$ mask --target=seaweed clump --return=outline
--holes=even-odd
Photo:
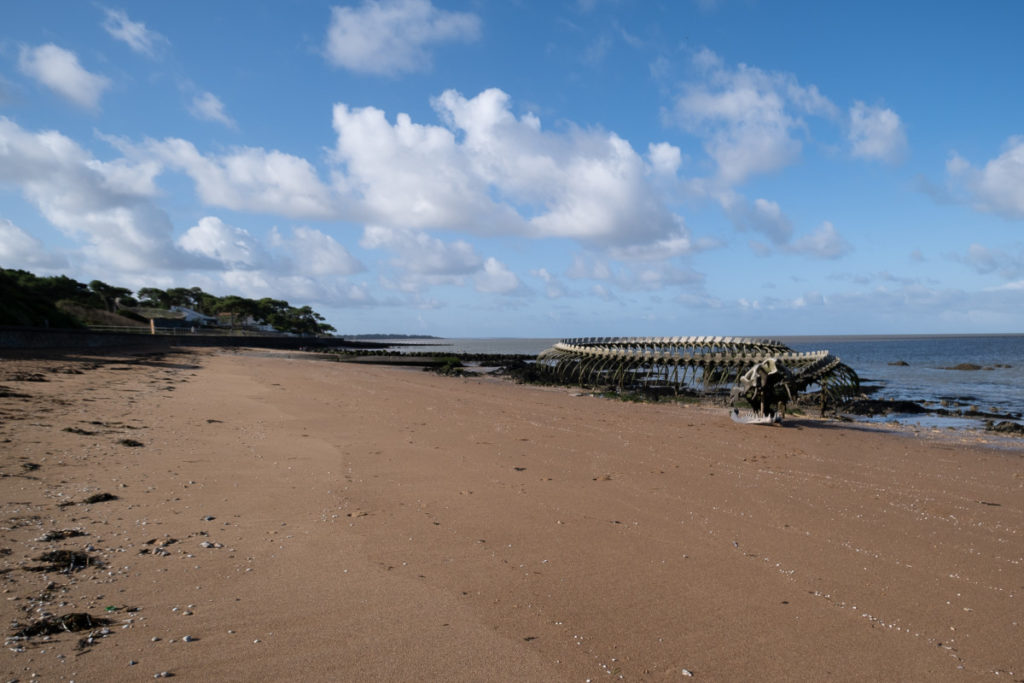
[[[75,550],[60,549],[44,553],[35,559],[45,564],[32,567],[26,567],[27,570],[40,572],[55,571],[67,574],[83,569],[89,566],[103,566],[100,561],[84,552]]]
[[[105,618],[92,616],[87,613],[71,613],[59,616],[47,616],[15,631],[13,635],[17,638],[29,638],[44,635],[53,635],[68,632],[78,632],[112,624],[112,620]]]

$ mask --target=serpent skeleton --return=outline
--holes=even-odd
[[[730,387],[733,420],[743,422],[777,422],[784,416],[786,403],[811,386],[818,385],[823,395],[834,399],[857,390],[860,381],[855,371],[826,350],[798,352],[776,340],[739,337],[691,336],[687,337],[615,337],[563,339],[539,354],[537,362],[547,367],[558,380],[582,385],[626,387],[645,389],[670,389],[676,392],[697,390],[705,392]],[[741,414],[736,406],[744,398],[754,410]]]

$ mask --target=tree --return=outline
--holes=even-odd
[[[33,287],[43,280],[54,280],[58,278],[48,278],[40,279],[25,271],[0,269],[0,325],[60,327],[81,327],[81,323],[58,309],[55,305],[55,299],[42,291],[45,287]],[[58,286],[53,290],[65,294],[69,293],[66,288]],[[56,283],[63,286],[68,283]],[[70,282],[76,282],[65,277]]]
[[[220,299],[215,306],[214,311],[218,313],[223,312],[229,313],[231,317],[231,327],[234,329],[238,321],[245,321],[250,318],[258,319],[259,313],[259,306],[256,301],[235,295],[229,295]]]
[[[170,299],[165,291],[157,288],[149,287],[145,287],[138,290],[137,294],[140,300],[140,305],[156,308],[169,308],[170,304]]]
[[[126,288],[112,286],[98,280],[92,280],[88,286],[98,300],[107,311],[112,312],[116,312],[118,299],[122,297],[130,298],[132,291]]]

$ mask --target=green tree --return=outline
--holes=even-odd
[[[0,269],[0,325],[55,327],[81,327],[81,323],[58,309],[55,304],[54,294],[72,295],[78,287],[67,287],[68,283],[85,286],[68,278],[38,278],[27,271]],[[70,296],[62,296],[66,300],[71,300]]]
[[[141,304],[142,305],[154,308],[169,308],[170,304],[170,298],[164,290],[151,287],[145,287],[138,290],[137,294]]]
[[[235,295],[229,295],[219,299],[215,306],[214,311],[218,313],[226,312],[230,314],[231,318],[231,326],[234,330],[239,322],[243,323],[250,318],[258,319],[259,313],[259,305],[256,301]]]
[[[116,312],[118,300],[120,297],[130,298],[132,292],[127,288],[112,286],[98,280],[94,280],[89,283],[88,287],[94,294],[96,299],[101,305],[96,307],[102,307],[111,313]]]

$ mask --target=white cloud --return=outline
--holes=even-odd
[[[18,187],[29,202],[34,204],[48,221],[69,236],[85,236],[89,244],[82,251],[97,268],[112,268],[123,271],[145,271],[179,262],[179,255],[171,241],[172,226],[166,214],[153,204],[149,196],[153,167],[144,163],[135,165],[127,160],[103,162],[93,158],[72,140],[52,130],[32,134],[8,119],[0,116],[0,182]]]
[[[822,306],[827,303],[825,298],[819,291],[809,291],[797,298],[792,303],[793,307],[798,308],[804,308],[810,306]]]
[[[398,227],[459,229],[469,231],[486,232],[491,230],[506,231],[509,222],[520,222],[514,212],[496,205],[488,196],[486,183],[474,173],[451,131],[443,127],[414,124],[406,114],[399,114],[393,127],[386,119],[383,111],[370,107],[351,110],[342,103],[334,106],[333,124],[338,136],[334,159],[343,166],[336,179],[336,185],[361,203],[368,215],[368,222]]]
[[[293,239],[284,243],[285,248],[290,251],[297,271],[319,276],[335,275],[345,276],[365,271],[365,266],[349,253],[347,249],[332,237],[317,230],[306,227],[298,227],[293,230]]]
[[[159,46],[167,42],[166,38],[157,32],[147,29],[144,23],[131,21],[123,10],[104,9],[106,16],[102,26],[113,38],[124,42],[134,51],[150,57],[155,57]]]
[[[211,260],[205,265],[207,271],[214,271],[213,282],[217,287],[254,298],[269,297],[321,302],[341,306],[362,305],[373,301],[362,285],[346,282],[344,277],[364,271],[365,267],[331,236],[307,227],[295,227],[287,237],[272,229],[268,242],[264,244],[245,229],[228,225],[216,216],[202,218],[177,241],[178,246],[187,252]]]
[[[21,47],[19,59],[19,68],[25,74],[39,81],[60,95],[81,106],[90,109],[96,109],[103,91],[110,87],[111,81],[104,76],[90,73],[81,66],[75,53],[50,43],[33,48]]]
[[[584,279],[609,280],[613,278],[613,273],[608,263],[603,260],[590,257],[579,254],[574,254],[572,263],[566,273],[567,276],[573,279]]]
[[[677,147],[668,143],[662,142],[649,144],[648,153],[648,159],[652,169],[656,173],[668,176],[675,176],[681,166],[682,160],[682,155],[681,150]]]
[[[987,162],[983,168],[977,168],[965,159],[955,153],[947,163],[947,169],[951,182],[965,189],[972,203],[978,210],[995,213],[1011,219],[1024,218],[1024,136],[1013,136],[1005,143],[1003,152],[997,157]]]
[[[208,216],[200,219],[197,225],[193,226],[178,239],[178,245],[186,251],[219,261],[229,268],[255,267],[268,260],[263,250],[246,230],[228,225],[216,217]]]
[[[7,268],[34,268],[55,269],[67,266],[67,259],[62,255],[49,252],[41,242],[27,233],[9,220],[0,218],[0,263]]]
[[[404,72],[424,71],[430,68],[431,61],[427,46],[450,41],[474,41],[480,35],[480,20],[475,14],[436,9],[429,0],[365,0],[360,7],[334,7],[326,41],[326,57],[331,64],[358,72],[379,75],[394,75]]]
[[[691,287],[703,284],[705,279],[704,275],[690,268],[680,268],[666,262],[646,264],[642,267],[629,269],[619,274],[616,281],[617,285],[625,289],[656,291],[669,286]]]
[[[300,301],[304,304],[322,304],[339,307],[362,307],[377,303],[363,285],[335,280],[324,280],[299,274],[283,274],[268,270],[229,270],[220,274],[216,282],[217,288],[251,298],[257,299],[267,297],[295,302]]]
[[[729,186],[741,183],[752,175],[777,170],[793,162],[800,154],[801,144],[793,134],[804,125],[799,113],[830,117],[836,116],[836,107],[813,86],[801,86],[792,74],[764,71],[741,63],[734,69],[726,68],[717,54],[705,49],[694,56],[694,63],[705,80],[687,84],[674,105],[675,120],[686,129],[702,137],[706,152],[717,164],[719,181]]]
[[[368,249],[383,249],[392,253],[393,257],[388,264],[398,272],[398,279],[391,282],[392,286],[407,292],[416,292],[426,285],[439,285],[444,284],[463,285],[466,277],[479,272],[484,263],[471,244],[461,240],[447,243],[422,231],[392,228],[376,225],[367,225],[359,245]]]
[[[530,274],[544,282],[545,286],[545,293],[548,299],[553,299],[561,298],[567,294],[565,289],[556,276],[552,275],[546,268],[540,268],[535,270],[530,271]]]
[[[209,92],[203,92],[194,96],[188,111],[196,118],[221,123],[231,128],[237,127],[235,121],[226,113],[224,105],[219,98]]]
[[[893,110],[867,106],[858,100],[849,111],[850,121],[849,138],[852,156],[868,159],[878,160],[892,163],[901,160],[906,152],[907,142],[903,124],[899,116]]]
[[[782,245],[788,243],[793,233],[793,228],[790,220],[784,213],[777,202],[759,198],[754,201],[750,202],[740,195],[730,190],[719,194],[718,199],[726,214],[738,229],[743,230],[750,229],[765,235],[776,245]]]
[[[488,293],[509,294],[520,288],[520,282],[517,276],[495,258],[491,257],[484,262],[483,269],[474,276],[475,287],[479,292]]]
[[[184,250],[219,262],[225,270],[239,273],[243,271],[257,271],[292,276],[347,276],[364,271],[365,267],[331,236],[307,227],[292,228],[291,237],[284,237],[276,229],[272,231],[268,245],[263,245],[247,230],[225,224],[219,217],[209,216],[202,218],[179,238],[177,243]]]
[[[836,259],[850,252],[852,247],[839,233],[831,222],[825,221],[817,230],[794,241],[789,250],[793,252],[823,259]]]
[[[140,148],[124,147],[130,154],[147,156],[183,171],[195,181],[197,192],[206,204],[237,210],[276,213],[299,218],[333,218],[338,216],[338,208],[330,189],[322,183],[312,165],[304,159],[278,151],[244,147],[219,156],[203,156],[192,143],[182,139],[170,138],[162,141],[148,141]]]
[[[665,260],[691,253],[697,250],[684,227],[680,217],[680,230],[676,233],[645,244],[636,244],[624,246],[613,246],[608,249],[609,256],[618,260],[629,261],[652,261]]]
[[[415,124],[407,114],[398,114],[393,125],[376,108],[350,109],[342,103],[334,107],[334,126],[339,138],[333,159],[339,164],[335,187],[361,201],[372,223],[397,227],[457,229],[480,234],[518,234],[536,237],[565,237],[605,244],[635,244],[680,233],[680,220],[667,209],[662,195],[650,178],[652,167],[625,141],[612,133],[572,128],[564,134],[544,131],[538,118],[529,114],[518,117],[510,112],[508,95],[494,88],[469,99],[451,90],[434,99],[434,107],[448,127]]]
[[[474,272],[480,268],[482,260],[471,245],[461,240],[446,244],[441,240],[419,231],[395,229],[373,225],[365,227],[361,247],[375,249],[384,248],[398,255],[393,264],[408,272],[423,275],[466,275]]]

